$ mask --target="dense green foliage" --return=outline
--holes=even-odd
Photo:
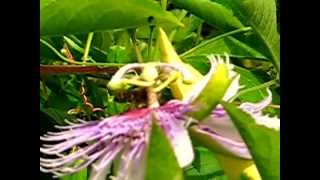
[[[190,64],[203,74],[208,72],[210,65],[206,56],[210,54],[221,55],[225,53],[229,54],[237,72],[241,75],[240,84],[244,86],[235,98],[233,103],[227,103],[223,104],[247,144],[262,177],[267,180],[276,180],[280,179],[279,165],[280,133],[263,127],[257,126],[247,114],[235,107],[242,102],[257,102],[267,97],[266,88],[270,88],[273,94],[273,103],[266,111],[271,116],[280,116],[279,106],[280,40],[275,0],[169,0],[166,4],[166,0],[122,0],[118,1],[108,0],[87,1],[83,0],[40,0],[40,61],[41,69],[40,92],[40,135],[52,129],[55,124],[65,125],[64,119],[72,120],[78,118],[89,120],[94,120],[120,114],[129,110],[145,106],[145,95],[143,91],[136,90],[131,92],[122,91],[118,92],[112,91],[107,88],[107,84],[118,67],[128,63],[137,62],[140,54],[144,61],[156,61],[160,60],[157,28],[161,27],[165,30],[181,59],[186,63]],[[196,159],[190,167],[183,169],[179,168],[167,141],[158,126],[154,125],[151,138],[151,145],[149,151],[148,166],[146,179],[183,179],[183,174],[186,180],[227,179],[213,152],[201,146],[195,146]],[[85,180],[89,177],[90,169],[85,169],[77,174],[61,178],[61,180]],[[162,91],[160,102],[164,103],[173,97],[168,88]],[[212,106],[216,106],[223,95],[219,95]],[[51,179],[50,175],[42,175],[41,179]],[[100,109],[93,111],[92,107]]]

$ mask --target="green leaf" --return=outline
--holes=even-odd
[[[181,57],[185,59],[190,59],[195,58],[198,56],[206,56],[212,54],[219,54],[224,55],[222,54],[226,53],[230,55],[230,57],[241,58],[250,58],[266,60],[267,58],[253,47],[251,47],[247,44],[238,40],[230,35],[236,33],[243,32],[247,29],[238,29],[240,30],[233,31],[219,35],[209,40],[205,41],[189,50],[180,55],[182,56]]]
[[[104,104],[104,106],[108,107],[104,110],[106,110],[108,115],[110,116],[117,115],[124,112],[128,110],[131,104],[128,102],[118,102],[114,100],[115,98],[115,96],[111,96],[109,93],[107,99],[106,97],[106,101]]]
[[[235,29],[244,27],[242,23],[239,20],[234,14],[232,9],[214,1],[208,0],[172,0],[172,3],[179,8],[182,8],[187,10],[199,17],[203,19],[212,26],[220,28],[228,31],[229,30],[233,30]]]
[[[215,107],[220,101],[223,97],[225,93],[231,82],[231,79],[229,78],[227,66],[224,64],[220,64],[216,67],[215,72],[211,73],[213,74],[209,74],[208,73],[209,77],[204,77],[209,79],[207,83],[202,90],[202,87],[197,87],[201,89],[201,93],[193,100],[192,104],[196,106],[199,106],[199,109],[195,111],[190,112],[189,115],[194,118],[200,121],[202,120],[210,114]]]
[[[235,71],[239,73],[240,75],[240,85],[244,85],[246,87],[243,89],[251,88],[259,85],[263,83],[264,83],[261,79],[256,76],[250,71],[246,69],[236,66],[235,67]],[[262,100],[267,97],[267,93],[265,89],[264,87],[264,89],[260,89],[258,90],[252,91],[249,93],[244,94],[239,96],[238,98],[242,101],[244,101],[257,102]]]
[[[161,28],[163,28],[165,32],[169,32],[170,36],[174,35],[173,39],[171,40],[174,42],[179,42],[184,40],[191,36],[191,35],[199,26],[202,22],[203,20],[193,15],[187,16],[185,16],[186,12],[184,10],[180,10],[174,9],[176,10],[170,11],[179,19],[181,19],[181,23],[183,23],[184,27],[170,26],[161,26]],[[148,39],[150,35],[150,26],[142,26],[137,29],[137,38],[142,39]],[[155,39],[156,36],[152,37]],[[184,15],[185,17],[180,17]],[[176,31],[173,33],[171,32]]]
[[[82,41],[75,36],[74,35],[70,35],[70,38],[65,36],[64,37],[65,42],[69,45],[70,48],[69,48],[75,57],[75,59],[81,59],[83,55],[86,39]],[[95,47],[95,44],[99,44],[96,41],[100,39],[101,39],[101,33],[95,33],[93,37],[92,44],[89,54],[96,62],[106,62],[107,57],[108,53],[105,51],[99,48]],[[86,36],[84,37],[87,37],[87,33]],[[97,37],[99,38],[94,38]]]
[[[86,83],[86,96],[87,96],[90,103],[95,107],[97,107],[102,108],[104,105],[104,101],[106,101],[108,97],[108,94],[106,88],[102,87],[99,87],[97,83],[91,80],[87,80]]]
[[[99,32],[96,32],[94,35],[92,43],[93,46],[98,48],[104,51],[107,51],[109,48],[114,42],[112,32],[108,31],[103,31]]]
[[[226,180],[227,178],[217,159],[215,159],[215,154],[204,147],[198,146],[194,148],[195,154],[195,159],[191,165],[185,169],[185,179],[188,180]]]
[[[43,58],[53,59],[58,58],[58,57],[53,51],[46,46],[44,44],[40,43],[40,57]],[[49,41],[52,46],[53,44],[53,42],[48,38],[45,39],[48,43]]]
[[[62,125],[65,124],[64,120],[67,114],[66,115],[66,111],[58,109],[52,108],[47,108],[41,107],[40,110],[42,112],[51,118],[54,122],[55,123],[60,124],[58,125]]]
[[[183,18],[181,22],[183,23],[185,27],[183,28],[178,28],[177,31],[174,35],[173,42],[179,42],[184,40],[190,37],[194,34],[195,35],[194,31],[200,26],[203,21],[199,18],[193,15],[191,15],[188,17]],[[171,31],[166,31],[169,32]]]
[[[207,56],[192,56],[194,57],[187,58],[183,58],[183,60],[184,62],[189,64],[193,66],[196,69],[203,75],[204,75],[208,72],[210,68],[210,64],[209,64]]]
[[[133,61],[131,60],[133,59],[129,58],[129,52],[125,49],[127,48],[123,46],[119,46],[117,45],[115,46],[111,46],[109,52],[107,59],[108,59],[108,62],[117,63],[129,63]]]
[[[132,62],[136,61],[136,55],[134,50],[133,45],[131,41],[130,35],[127,31],[123,31],[120,33],[119,31],[118,37],[116,40],[115,45],[111,46],[110,47],[108,51],[108,62],[129,63],[133,63]]]
[[[234,105],[226,102],[220,102],[231,118],[233,122],[239,131],[241,135],[248,147],[258,169],[262,179],[271,180],[280,180],[280,132],[255,123],[255,120],[248,114],[238,108]]]
[[[254,34],[250,36],[237,36],[238,40],[257,50],[273,62],[278,71],[280,70],[280,38],[277,28],[276,15],[276,6],[274,0],[214,0],[172,0],[173,3],[180,8],[186,9],[192,13],[203,19],[208,23],[217,28],[223,32],[226,32],[247,26],[252,27]]]
[[[158,3],[152,0],[124,0],[120,1],[106,0],[96,0],[92,1],[82,0],[40,0],[40,35],[52,35],[76,33],[86,33],[94,31],[100,31],[110,29],[131,28],[149,24],[150,17],[154,17],[154,24],[171,23],[181,25],[174,15],[163,10]]]
[[[178,163],[171,145],[163,131],[155,122],[153,122],[152,129],[149,146],[147,164],[146,169],[146,173],[145,180],[183,180],[183,172]]]
[[[87,180],[87,168],[85,168],[80,171],[74,174],[66,176],[61,177],[60,180]]]
[[[240,158],[230,152],[230,150],[223,146],[217,141],[213,139],[210,135],[201,133],[197,131],[197,127],[193,127],[189,128],[189,133],[192,139],[193,144],[198,144],[205,147],[214,153],[215,157],[216,158],[223,169],[228,178],[228,179],[233,180],[238,178],[242,172],[244,168],[249,167],[247,166],[253,163],[251,162],[253,161]]]
[[[260,40],[261,43],[264,44],[268,51],[268,56],[272,61],[279,73],[280,69],[280,37],[277,28],[276,5],[275,0],[237,0],[233,1],[229,1],[232,6],[240,18],[243,23],[251,26]]]

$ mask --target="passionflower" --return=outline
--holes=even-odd
[[[199,133],[212,139],[219,147],[236,156],[251,159],[250,154],[240,135],[221,105],[218,105],[206,119],[202,121],[198,121],[189,116],[189,112],[200,110],[192,105],[193,100],[200,94],[214,73],[219,64],[223,64],[227,66],[229,71],[229,80],[234,79],[225,94],[224,100],[230,99],[240,88],[239,81],[240,75],[233,71],[233,67],[227,58],[226,62],[220,57],[210,56],[211,68],[209,72],[194,88],[184,100],[172,100],[161,106],[150,106],[146,108],[137,109],[123,114],[106,118],[101,120],[91,121],[78,120],[77,123],[66,121],[70,125],[64,126],[56,126],[61,132],[50,132],[39,138],[46,143],[40,150],[46,157],[40,158],[40,170],[44,172],[49,172],[58,177],[77,172],[85,167],[92,166],[89,180],[104,180],[111,167],[112,162],[117,162],[118,166],[116,174],[116,179],[125,179],[129,177],[134,180],[139,180],[144,178],[144,167],[151,129],[153,122],[157,123],[164,131],[172,147],[178,162],[181,167],[185,167],[193,161],[194,155],[191,142],[188,133],[187,128],[192,120],[190,128]],[[123,78],[132,68],[151,67],[150,64],[147,65],[136,64],[129,65],[119,70],[113,78],[111,87],[116,89],[123,87],[128,83],[150,88],[159,89],[159,75],[157,70],[150,68],[148,72],[153,74],[152,78],[145,77],[139,78]],[[254,118],[258,124],[278,129],[279,128],[278,119],[265,116],[260,111],[270,103],[271,99],[270,91],[267,99],[259,103],[244,103],[239,106]],[[157,64],[158,68],[166,73],[170,69],[174,69],[179,71],[188,79],[192,79],[186,70],[175,65],[163,64]]]

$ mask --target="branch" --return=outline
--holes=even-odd
[[[78,74],[103,73],[113,74],[119,69],[116,67],[106,67],[92,66],[88,66],[70,65],[40,65],[40,74],[74,74],[72,73]]]

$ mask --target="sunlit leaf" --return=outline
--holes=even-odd
[[[226,180],[228,179],[224,173],[223,169],[221,168],[219,163],[215,158],[215,153],[214,153],[203,147],[199,146],[194,148],[195,154],[195,159],[191,165],[185,169],[185,180],[206,180],[210,179],[221,180]]]
[[[222,104],[234,123],[248,147],[258,169],[262,179],[271,180],[280,180],[280,132],[255,123],[255,120],[248,114],[238,108],[234,105],[226,102],[222,102]]]
[[[87,180],[87,176],[88,176],[87,172],[87,168],[85,168],[80,171],[74,174],[65,176],[60,178],[59,180]]]
[[[250,36],[239,36],[238,40],[253,48],[258,47],[257,50],[274,63],[275,66],[279,71],[280,67],[280,37],[277,29],[276,6],[274,0],[214,0],[173,0],[172,2],[179,7],[189,10],[192,13],[203,19],[208,23],[224,32],[241,28],[245,26],[249,26],[253,28],[254,34]]]
[[[147,163],[146,174],[145,179],[148,180],[165,180],[163,179],[172,180],[183,180],[183,172],[181,168],[180,168],[171,145],[164,133],[162,129],[155,123],[153,123],[152,128],[149,147]]]
[[[155,23],[173,23],[177,25],[180,24],[176,17],[168,12],[164,11],[155,1],[149,0],[124,0],[120,1],[108,0],[96,0],[92,1],[80,0],[40,0],[40,35],[52,35],[76,33],[87,33],[93,31],[100,31],[108,29],[131,28],[149,24],[150,17],[153,17]]]
[[[253,74],[253,73],[246,69],[239,67],[235,67],[235,71],[239,73],[241,75],[240,78],[240,85],[246,86],[243,89],[251,88],[259,85],[263,83],[264,83],[261,79]],[[257,102],[262,100],[267,97],[267,93],[265,88],[257,90],[244,94],[239,96],[238,98],[242,101]]]
[[[235,29],[244,27],[242,23],[239,20],[234,14],[233,10],[227,7],[220,3],[210,0],[172,0],[173,4],[180,8],[186,9],[197,16],[202,18],[207,22],[213,26],[216,27],[227,30],[233,30]]]

